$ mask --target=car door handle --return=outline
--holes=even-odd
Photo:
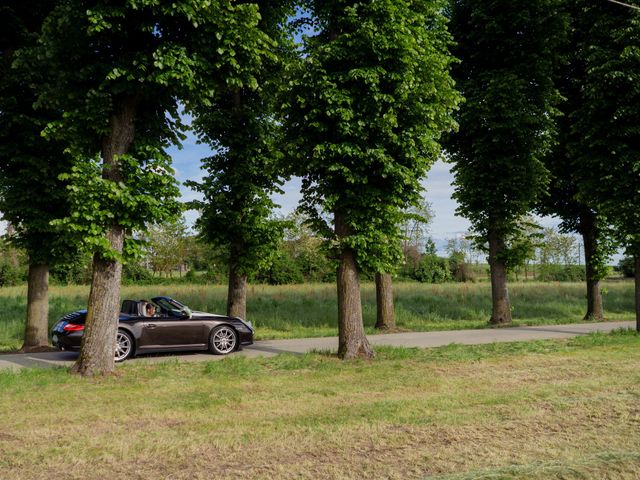
[[[157,328],[156,327],[156,324],[146,324],[146,328],[153,329]]]

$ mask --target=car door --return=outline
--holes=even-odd
[[[198,320],[184,319],[164,314],[160,316],[145,318],[143,324],[143,333],[145,348],[194,347],[207,346],[203,343],[204,329],[203,322]]]

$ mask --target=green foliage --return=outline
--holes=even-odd
[[[633,257],[627,256],[620,260],[619,265],[618,263],[617,269],[621,272],[624,277],[629,278],[633,278],[635,275],[635,261]]]
[[[67,182],[60,179],[60,175],[68,172],[73,164],[70,156],[64,153],[64,145],[59,142],[46,140],[40,134],[47,124],[56,118],[57,113],[50,109],[34,110],[33,105],[37,99],[38,92],[34,86],[49,74],[39,61],[32,69],[14,63],[20,49],[29,48],[36,44],[38,33],[46,16],[56,3],[48,0],[39,0],[34,2],[9,1],[0,6],[0,209],[5,220],[11,223],[14,232],[8,239],[16,246],[26,249],[31,262],[51,264],[73,262],[78,250],[78,244],[64,232],[50,224],[54,220],[68,215],[70,207],[66,190]],[[5,278],[11,277],[5,270]]]
[[[425,254],[422,258],[418,267],[412,276],[421,283],[444,283],[452,280],[450,264],[448,259],[439,257],[431,254]]]
[[[539,245],[539,262],[544,265],[550,264],[559,265],[570,265],[577,262],[578,251],[575,237],[570,235],[562,234],[558,232],[553,228],[545,228],[543,231],[544,236]]]
[[[188,186],[203,194],[204,200],[192,202],[192,206],[202,212],[196,226],[204,239],[215,247],[227,250],[237,274],[251,275],[261,268],[268,267],[277,244],[282,237],[283,224],[271,218],[275,205],[271,198],[273,193],[281,193],[284,173],[283,169],[280,126],[277,115],[283,86],[282,79],[291,62],[295,60],[295,50],[291,33],[286,26],[287,18],[293,14],[293,2],[289,0],[257,2],[261,19],[258,26],[263,35],[271,39],[269,51],[260,68],[254,71],[256,82],[242,88],[232,84],[221,90],[212,102],[194,106],[196,117],[194,124],[201,141],[211,146],[215,153],[202,161],[206,176],[199,182],[187,182]]]
[[[272,285],[292,284],[303,283],[305,279],[299,266],[293,258],[285,250],[279,250],[267,267],[259,270],[254,279],[255,281]]]
[[[566,19],[559,10],[559,0],[530,0],[479,2],[474,0],[454,0],[451,5],[451,30],[457,43],[454,53],[461,61],[454,69],[454,76],[466,100],[458,114],[459,132],[453,135],[449,144],[456,188],[454,196],[460,205],[457,212],[471,221],[473,231],[484,244],[490,230],[502,238],[509,238],[512,248],[523,246],[518,239],[526,226],[520,220],[546,191],[549,175],[542,160],[552,146],[555,129],[554,121],[560,96],[552,81],[554,68],[562,60],[558,51],[566,33]],[[508,248],[499,254],[506,263],[514,266],[521,263],[523,251],[512,251]]]
[[[607,2],[589,2],[585,0],[576,0],[574,26],[575,35],[573,47],[577,53],[577,61],[581,66],[576,105],[571,114],[572,131],[576,133],[569,147],[571,155],[584,166],[579,170],[580,200],[587,204],[592,205],[614,225],[617,238],[626,246],[632,255],[640,254],[640,144],[640,16],[638,10]]]
[[[440,152],[440,134],[455,127],[450,113],[456,108],[459,98],[449,74],[452,58],[448,51],[451,41],[442,12],[445,2],[438,0],[384,0],[372,2],[345,0],[307,0],[307,5],[314,19],[317,33],[305,39],[303,63],[291,78],[292,96],[285,108],[287,129],[294,172],[303,177],[301,209],[310,217],[313,229],[322,237],[334,241],[335,250],[352,249],[361,268],[371,271],[389,271],[400,259],[402,211],[419,200],[419,182]],[[346,233],[336,237],[328,215],[340,215],[346,224]]]
[[[77,256],[71,261],[63,263],[58,263],[50,267],[50,284],[67,285],[83,285],[90,284],[92,280],[92,256],[86,252]]]
[[[295,212],[285,217],[286,225],[284,242],[281,243],[279,247],[285,250],[295,263],[307,282],[326,282],[335,281],[335,277],[337,265],[329,258],[325,242],[320,238],[314,234],[308,224],[309,218],[299,212]]]
[[[549,282],[549,281],[570,282],[586,281],[586,272],[584,266],[576,265],[543,264],[539,266],[536,272],[536,279],[540,281]]]
[[[565,61],[557,70],[554,80],[564,100],[558,105],[562,114],[556,119],[557,127],[557,142],[544,160],[546,166],[550,173],[549,194],[540,198],[536,210],[543,215],[554,215],[561,219],[560,233],[576,233],[582,235],[586,243],[592,243],[593,247],[588,261],[593,279],[602,279],[606,276],[608,259],[615,251],[617,247],[611,227],[597,205],[589,198],[585,198],[580,195],[579,185],[584,174],[590,175],[590,166],[579,158],[575,146],[586,141],[582,131],[575,128],[576,110],[580,108],[585,71],[584,52],[579,45],[580,39],[584,34],[583,8],[587,3],[582,0],[564,1],[563,10],[568,14],[570,21],[568,40],[562,50]]]
[[[147,244],[145,250],[145,257],[148,261],[154,273],[162,273],[169,274],[174,270],[180,268],[186,263],[188,255],[187,248],[187,227],[183,218],[175,221],[167,221],[159,225],[149,227],[147,234]]]
[[[4,259],[0,260],[0,287],[10,286],[14,286],[22,283],[26,281],[27,275],[27,270],[24,266],[18,265],[13,265],[9,262]]]
[[[250,73],[260,62],[260,56],[270,42],[256,27],[259,16],[255,5],[230,1],[204,2],[196,0],[132,0],[125,3],[100,2],[91,6],[80,0],[69,0],[58,4],[45,23],[37,46],[19,53],[19,64],[27,69],[45,68],[48,74],[38,86],[38,104],[65,114],[48,126],[47,137],[64,142],[75,163],[70,172],[62,177],[68,183],[71,214],[57,224],[106,258],[117,258],[104,235],[116,224],[129,231],[144,231],[145,225],[175,216],[180,211],[175,200],[179,193],[165,148],[180,141],[182,127],[178,113],[179,100],[186,105],[207,102],[219,87],[255,85],[257,80]],[[124,145],[125,152],[116,151],[115,166],[103,170],[98,157],[109,158],[111,139]],[[136,136],[127,140],[130,131],[120,132],[115,120],[125,112],[130,112]],[[139,242],[128,236],[125,257],[139,250]]]
[[[404,211],[404,218],[401,223],[402,241],[402,249],[405,254],[405,259],[408,250],[418,251],[422,248],[427,248],[426,243],[432,240],[426,236],[434,216],[432,205],[422,197],[418,202]]]
[[[134,284],[138,285],[143,284],[152,284],[154,279],[154,278],[150,271],[144,266],[137,262],[127,262],[123,267],[123,284]]]
[[[449,266],[452,278],[455,280],[460,282],[475,281],[476,275],[471,265],[467,263],[463,252],[455,251],[449,256]]]

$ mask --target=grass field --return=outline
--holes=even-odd
[[[257,328],[257,339],[263,339],[337,335],[337,312],[335,286],[331,284],[285,286],[248,286],[248,318]],[[465,284],[456,283],[437,285],[413,283],[399,283],[394,286],[398,327],[402,329],[420,331],[486,327],[491,312],[490,287],[489,283]],[[569,323],[581,321],[585,310],[585,286],[580,283],[528,283],[512,283],[510,290],[515,323],[531,325]],[[124,286],[122,292],[123,298],[141,299],[163,294],[175,297],[193,309],[219,313],[225,313],[226,286],[188,285],[161,286]],[[26,304],[26,287],[0,288],[0,352],[19,348],[23,335]],[[611,320],[630,320],[634,319],[633,282],[607,282],[605,286],[604,304],[607,318]],[[51,287],[50,300],[50,324],[70,311],[85,308],[88,291],[87,286]],[[362,288],[365,324],[369,333],[373,333],[376,313],[374,284],[364,284]]]
[[[373,478],[406,479],[601,479],[619,480],[640,478],[640,336],[629,331],[610,335],[597,334],[572,340],[472,346],[452,346],[429,350],[379,348],[376,360],[343,363],[331,356],[315,354],[249,360],[239,357],[201,364],[179,363],[121,365],[115,377],[88,380],[68,375],[64,369],[0,372],[0,479],[35,480],[59,477],[88,480],[107,478],[148,479],[350,479]]]

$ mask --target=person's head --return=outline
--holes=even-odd
[[[151,304],[152,303],[147,303],[145,307],[146,313],[149,316],[151,316],[155,314],[156,310],[155,305]]]

